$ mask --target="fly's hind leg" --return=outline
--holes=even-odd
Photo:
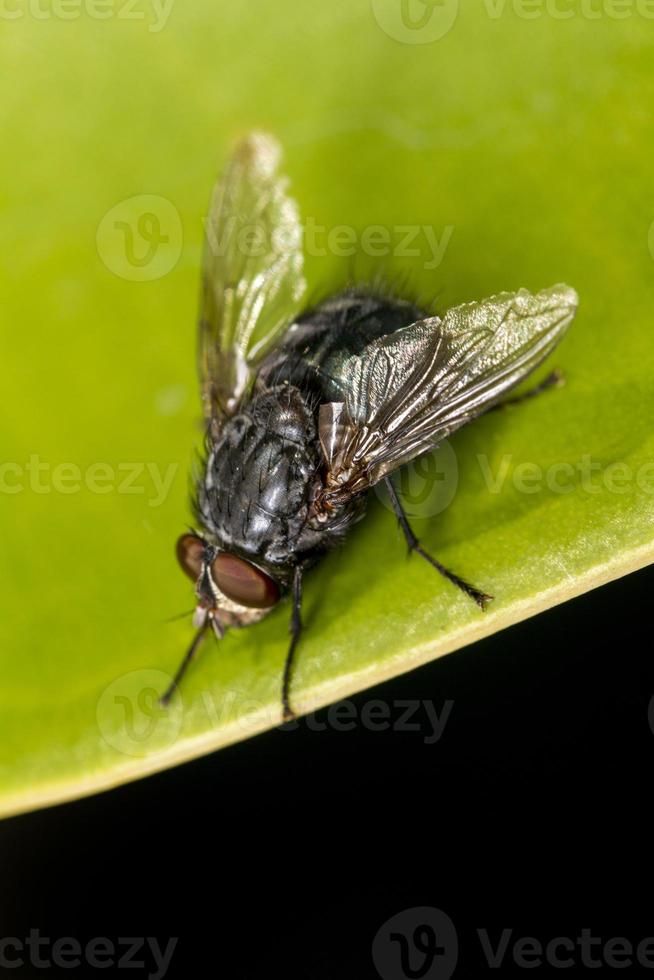
[[[494,597],[479,590],[446,568],[436,559],[423,549],[413,531],[390,477],[385,477],[384,481],[389,494],[392,506],[406,539],[410,552],[415,552],[419,554],[443,576],[476,602],[483,611]]]
[[[496,405],[487,410],[492,411],[520,404],[533,398],[545,391],[550,389],[563,387],[565,383],[565,378],[563,374],[559,369],[555,369],[541,382],[532,388],[523,393],[507,399],[500,402]]]
[[[477,603],[483,611],[494,597],[479,590],[446,568],[435,558],[423,549],[413,531],[390,477],[385,477],[384,481],[388,491],[392,506],[406,539],[410,552],[414,551],[419,554],[442,575]],[[562,387],[565,383],[564,374],[556,368],[544,380],[526,392],[507,399],[491,407],[488,411],[493,411],[525,402],[551,388]]]

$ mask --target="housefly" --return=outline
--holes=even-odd
[[[344,290],[311,309],[302,308],[305,295],[301,228],[298,210],[279,171],[280,148],[270,136],[254,133],[238,146],[213,193],[205,229],[198,344],[199,375],[206,428],[206,450],[194,501],[195,529],[177,540],[177,561],[196,586],[195,637],[162,703],[168,703],[207,631],[222,639],[227,628],[251,625],[266,616],[288,592],[291,596],[290,643],[281,680],[282,717],[292,718],[289,694],[293,660],[301,629],[302,584],[305,573],[364,516],[368,491],[383,480],[409,546],[483,609],[491,597],[450,571],[419,545],[390,478],[394,471],[432,449],[459,428],[502,402],[505,394],[541,364],[561,339],[577,310],[574,290],[562,284],[532,294],[524,289],[457,306],[439,318],[408,301],[360,288]],[[555,381],[554,374],[539,389]]]

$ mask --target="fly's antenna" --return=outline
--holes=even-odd
[[[172,697],[179,685],[187,669],[199,647],[212,620],[207,616],[195,635],[191,644],[185,656],[182,661],[172,682],[166,692],[160,697],[159,702],[162,707],[167,707]]]

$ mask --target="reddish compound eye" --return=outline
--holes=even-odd
[[[176,553],[178,561],[183,571],[196,582],[200,576],[202,570],[204,551],[204,542],[199,538],[190,534],[185,534],[178,539],[176,545]]]
[[[214,581],[222,593],[230,599],[246,607],[262,609],[269,608],[276,604],[279,598],[279,590],[275,582],[263,572],[248,562],[228,554],[219,554],[212,563],[211,573]]]

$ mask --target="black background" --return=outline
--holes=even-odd
[[[442,739],[425,745],[425,732],[311,730],[304,722],[293,732],[277,730],[170,771],[88,799],[0,823],[2,864],[1,935],[26,937],[31,927],[50,937],[73,936],[84,942],[94,936],[180,938],[167,977],[251,977],[288,976],[324,979],[377,977],[370,953],[373,938],[386,919],[405,908],[426,904],[444,910],[456,925],[460,947],[456,976],[562,975],[548,965],[529,971],[508,963],[491,972],[481,956],[476,929],[487,928],[495,939],[504,927],[521,936],[576,938],[585,926],[604,939],[626,935],[634,943],[654,933],[652,890],[652,765],[654,737],[648,723],[648,704],[654,692],[650,631],[654,569],[645,569],[352,699],[359,710],[367,700],[432,699],[438,711],[446,699],[454,702]],[[65,970],[67,976],[110,976],[114,970]],[[46,970],[11,970],[12,976],[45,976]],[[563,975],[588,975],[580,964]],[[146,976],[148,971],[120,971],[116,975]],[[653,973],[633,965],[625,974]]]

